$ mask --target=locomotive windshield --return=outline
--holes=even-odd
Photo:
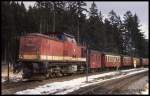
[[[66,41],[71,42],[75,44],[77,44],[76,40],[75,40],[74,36],[64,33],[49,33],[50,35],[48,36],[51,36],[63,41]]]

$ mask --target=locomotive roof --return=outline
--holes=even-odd
[[[63,35],[74,38],[74,36],[63,32],[50,32],[48,33],[49,32],[45,33],[41,34],[43,33],[29,33],[26,35],[34,35],[43,36],[46,37],[44,36],[49,37],[51,35]]]
[[[66,34],[68,33],[58,32],[51,32],[43,34],[41,33],[29,33],[24,36],[38,36],[51,39],[55,40],[59,40],[63,41],[64,39],[61,38],[61,39],[58,37],[54,37],[56,38],[50,36],[53,35],[62,36],[67,38],[68,38],[68,37],[75,40],[74,36],[72,35]],[[75,41],[74,40],[74,42],[75,42]]]
[[[25,36],[38,36],[45,37],[49,38],[49,36],[44,34],[38,33],[30,33]]]

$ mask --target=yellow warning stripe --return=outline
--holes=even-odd
[[[54,60],[61,61],[63,60],[68,61],[86,61],[86,58],[76,58],[65,56],[66,57],[62,56],[54,56],[40,55],[41,56],[35,55],[21,55],[23,56],[19,55],[19,58],[22,59],[26,59],[31,60],[35,59],[46,60],[51,60],[56,61]]]
[[[19,55],[19,58],[22,59],[38,59],[38,55]]]

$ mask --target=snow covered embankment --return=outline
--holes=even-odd
[[[95,75],[90,76],[88,77],[89,83],[85,82],[86,81],[86,77],[83,77],[67,81],[61,82],[57,82],[46,84],[42,86],[39,86],[33,89],[29,89],[17,92],[14,94],[66,94],[70,92],[74,91],[82,87],[88,86],[94,84],[95,84],[106,81],[118,78],[122,78],[122,77],[130,75],[135,74],[146,71],[148,71],[148,68],[138,68],[141,70],[134,69],[124,70],[118,71],[120,72],[115,71],[101,74]],[[107,79],[97,79],[95,78],[105,77],[103,76],[108,76],[110,75],[114,75],[114,76],[114,77]],[[116,74],[120,73],[118,72],[125,73],[127,74],[123,74],[117,75],[115,77],[115,74]]]

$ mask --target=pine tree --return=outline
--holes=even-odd
[[[144,38],[144,35],[139,28],[140,26],[138,17],[136,14],[133,16],[134,24],[133,26],[134,34],[133,38],[136,51],[135,49],[135,55],[139,56],[140,57],[144,56],[145,58],[146,54],[144,54],[148,52],[145,51],[146,47],[145,44],[146,46],[146,42]]]
[[[89,16],[88,23],[87,34],[88,36],[87,37],[88,39],[86,40],[90,40],[87,42],[90,44],[91,48],[96,49],[98,49],[98,44],[97,46],[98,42],[98,35],[96,31],[97,31],[97,27],[99,19],[98,14],[98,10],[96,5],[94,2],[91,4],[90,13],[89,11],[90,18]],[[93,39],[90,39],[91,38]],[[93,43],[94,42],[96,43]]]
[[[132,55],[132,51],[131,50],[133,47],[132,43],[133,45],[132,36],[132,29],[131,25],[132,27],[133,17],[132,19],[133,16],[131,12],[129,11],[127,11],[124,15],[124,22],[123,22],[125,30],[124,38],[125,44],[123,45],[127,48],[125,48],[126,52],[124,52],[128,55]]]
[[[112,47],[115,49],[111,50],[115,52],[114,53],[122,54],[123,53],[122,50],[123,50],[122,47],[123,46],[122,41],[122,36],[121,29],[122,23],[119,16],[117,16],[117,15],[113,10],[109,12],[109,20],[112,27],[112,34],[111,34],[113,38],[114,42],[113,43],[112,41],[113,45]]]
[[[127,41],[126,45],[127,47],[126,51],[127,49],[128,51],[128,55],[137,56],[137,57],[146,56],[145,53],[144,49],[146,49],[146,45],[145,47],[146,42],[144,38],[143,34],[139,28],[140,26],[138,18],[136,14],[135,15],[131,15],[133,14],[129,11],[128,10],[124,16],[124,24],[126,31],[125,37],[127,38],[125,38]]]

